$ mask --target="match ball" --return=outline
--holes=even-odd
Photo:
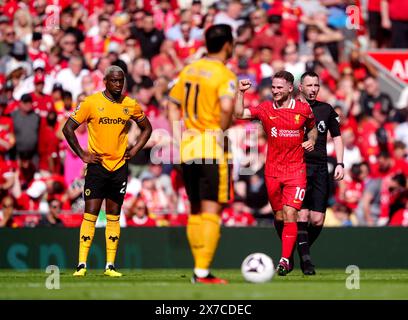
[[[274,275],[275,271],[274,265],[272,259],[264,253],[252,253],[246,257],[242,263],[241,267],[241,271],[243,276],[246,281],[254,283],[262,283],[270,281]]]

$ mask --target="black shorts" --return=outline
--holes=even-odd
[[[302,205],[302,209],[307,209],[319,212],[325,213],[327,208],[328,203],[329,189],[329,174],[327,164],[307,164],[307,184],[305,197]]]
[[[205,164],[203,159],[202,164],[192,163],[190,164],[182,163],[182,170],[185,187],[191,204],[199,204],[201,200],[206,200],[215,201],[221,203],[227,203],[231,198],[231,179],[232,165],[226,162],[222,163],[217,163]]]
[[[128,163],[126,162],[122,167],[112,172],[108,170],[101,165],[97,164],[88,164],[86,170],[84,192],[84,197],[85,201],[92,199],[110,199],[121,206],[123,202],[126,191],[128,172]]]
[[[376,40],[381,44],[385,41],[390,38],[391,34],[389,30],[383,28],[381,24],[381,16],[380,12],[368,11],[368,22],[369,36],[371,40]]]

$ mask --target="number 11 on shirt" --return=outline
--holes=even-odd
[[[191,118],[197,119],[197,103],[199,92],[199,85],[197,84],[193,84],[189,82],[186,82],[185,85],[186,91],[185,100],[184,107],[185,105],[185,110],[183,110],[184,116],[184,118],[188,118],[193,119]],[[189,117],[189,98],[192,86],[195,92],[194,93],[193,117],[192,118],[191,113]]]

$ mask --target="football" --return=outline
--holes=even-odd
[[[270,257],[263,253],[252,253],[246,257],[242,263],[241,267],[241,271],[243,276],[246,281],[254,283],[263,283],[271,280],[275,272],[274,264]]]

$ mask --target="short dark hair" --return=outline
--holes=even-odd
[[[64,90],[62,93],[62,98],[63,100],[68,99],[72,99],[72,93],[70,91]]]
[[[225,43],[233,43],[233,39],[232,30],[231,26],[224,24],[216,24],[218,25],[213,25],[208,28],[205,33],[205,38],[207,50],[210,53],[216,53],[220,52]]]
[[[268,23],[271,24],[275,24],[273,23],[280,24],[282,20],[282,17],[278,15],[269,15],[268,18]]]
[[[24,94],[22,95],[20,100],[24,103],[32,102],[33,100],[31,95],[29,94]]]
[[[304,73],[303,73],[300,79],[300,82],[303,83],[303,82],[306,77],[310,77],[317,78],[319,79],[319,75],[316,72],[312,71],[308,71]]]
[[[357,177],[361,174],[361,164],[359,163],[354,163],[351,167],[350,171],[352,175],[352,176]]]
[[[396,182],[401,187],[405,187],[406,185],[407,180],[404,174],[399,173],[399,174],[394,175],[392,178],[392,180]]]
[[[148,89],[154,87],[154,83],[152,79],[150,77],[146,76],[142,76],[141,83],[140,81],[139,87],[141,88]]]
[[[294,76],[289,72],[284,70],[276,73],[275,74],[272,79],[278,78],[280,79],[284,79],[288,82],[293,85],[294,81]]]
[[[387,150],[381,150],[377,157],[380,158],[380,157],[388,159],[392,158],[391,157],[391,155],[389,151]]]

